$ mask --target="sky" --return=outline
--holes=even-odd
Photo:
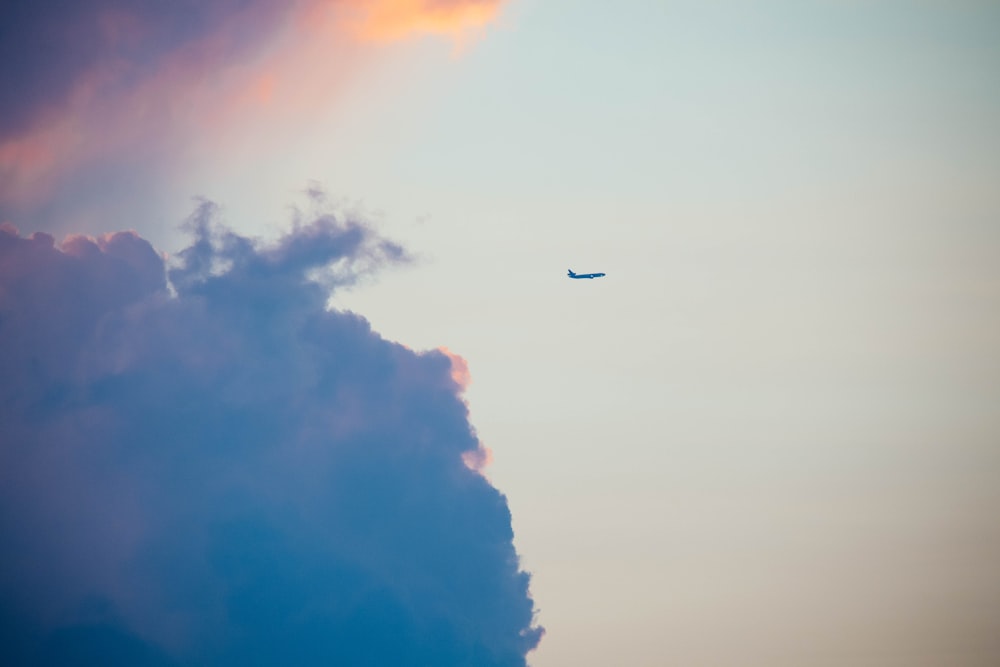
[[[6,3],[1,15],[0,146],[0,531],[4,544],[0,601],[10,664],[297,664],[822,666],[847,664],[988,667],[1000,660],[1000,136],[1000,5],[984,0],[754,2],[465,0],[223,1],[173,4],[95,0],[84,3]],[[568,281],[565,270],[607,272],[600,280]]]

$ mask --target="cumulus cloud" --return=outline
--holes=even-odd
[[[191,219],[192,244],[168,261],[134,232],[69,238],[60,243],[42,233],[24,239],[10,225],[0,228],[0,578],[0,662],[6,665],[521,665],[540,639],[526,573],[519,568],[506,499],[466,462],[486,460],[460,393],[469,373],[458,356],[444,351],[417,353],[380,337],[356,314],[325,309],[328,294],[380,265],[404,259],[403,251],[362,225],[323,215],[302,222],[273,244],[255,242],[215,223],[211,205],[205,203]]]

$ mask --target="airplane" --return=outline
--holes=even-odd
[[[607,274],[600,272],[602,273],[595,273],[579,274],[575,273],[570,269],[568,272],[568,277],[572,279],[590,279],[603,277]]]

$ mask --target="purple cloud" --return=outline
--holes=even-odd
[[[85,82],[97,85],[102,95],[117,87],[133,85],[153,74],[170,56],[211,36],[225,36],[212,45],[202,45],[199,57],[209,64],[213,58],[235,54],[259,42],[287,12],[288,4],[269,0],[224,0],[159,2],[155,0],[89,0],[34,2],[27,0],[9,0],[0,8],[0,57],[6,66],[0,69],[0,105],[5,111],[0,122],[0,140],[24,131],[53,114],[60,112],[76,88]]]
[[[359,315],[324,309],[328,292],[387,262],[403,260],[403,251],[361,225],[321,215],[264,246],[215,224],[208,203],[192,219],[193,242],[168,270],[162,257],[133,232],[70,238],[59,244],[43,233],[22,239],[11,226],[0,228],[0,543],[0,662],[6,665],[521,665],[540,639],[526,573],[519,569],[506,499],[462,459],[481,451],[447,353],[417,353],[379,337]]]

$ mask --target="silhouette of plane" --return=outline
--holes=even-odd
[[[579,274],[575,273],[570,269],[568,272],[568,277],[572,279],[590,279],[603,277],[607,274],[600,272],[602,273],[595,273]]]

